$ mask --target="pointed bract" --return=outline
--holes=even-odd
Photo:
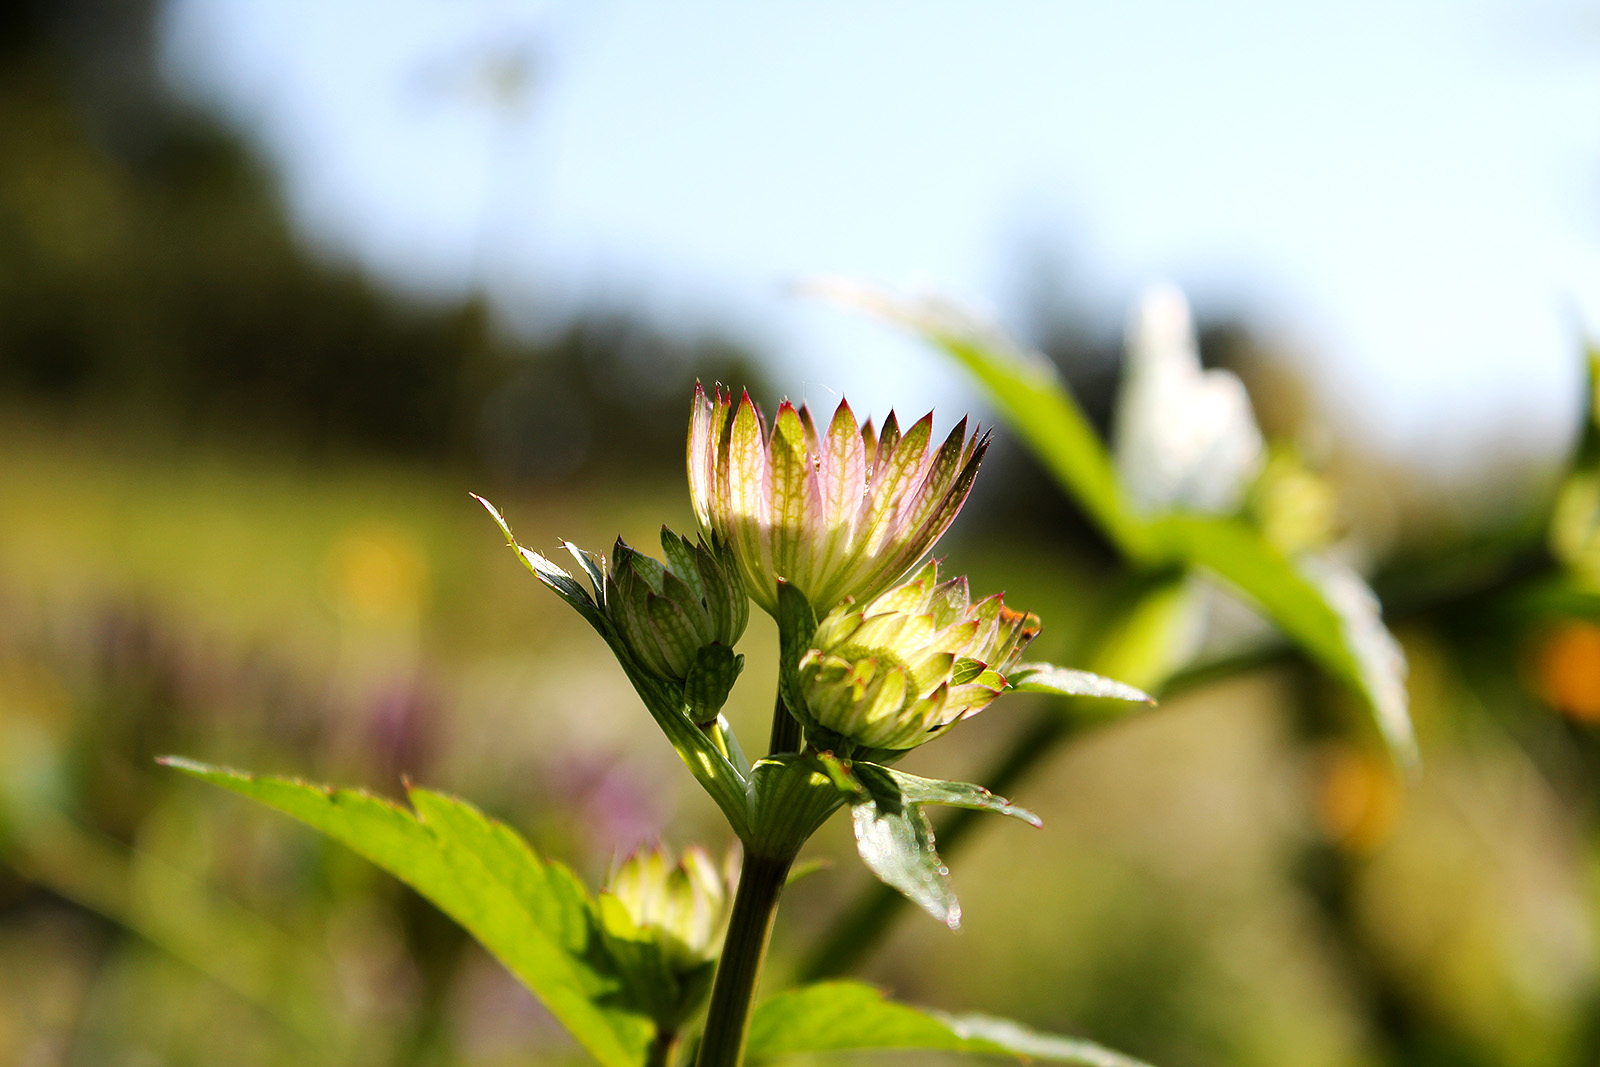
[[[964,419],[938,448],[930,450],[931,412],[902,435],[892,412],[879,432],[859,426],[847,402],[841,401],[822,435],[808,408],[781,404],[770,430],[747,392],[736,401],[718,386],[711,395],[696,385],[687,453],[691,497],[701,533],[709,541],[726,544],[739,566],[752,598],[769,613],[777,612],[777,582],[781,577],[803,592],[821,615],[848,598],[867,601],[895,584],[926,555],[960,511],[988,445],[987,435],[969,434]]]

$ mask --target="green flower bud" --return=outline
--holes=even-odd
[[[605,943],[623,978],[627,996],[635,1008],[654,1019],[659,1026],[673,1032],[700,1009],[708,997],[731,906],[734,868],[730,862],[719,867],[702,848],[689,847],[678,862],[661,846],[636,852],[617,866],[597,901]]]
[[[748,600],[737,567],[703,542],[693,543],[663,526],[661,536],[666,565],[634,550],[619,538],[614,548],[610,573],[605,580],[606,610],[633,657],[648,671],[685,687],[685,698],[697,723],[714,721],[744,661],[731,650],[748,623]]]
[[[1014,670],[1024,648],[1039,633],[1038,617],[1006,609],[999,594],[971,605],[965,577],[938,582],[937,562],[930,562],[913,578],[860,607],[849,600],[823,619],[798,667],[802,690],[812,723],[857,746],[900,751],[925,743],[990,704],[1008,685],[1005,673]]]
[[[671,968],[682,973],[715,959],[720,949],[731,897],[727,872],[716,864],[702,847],[691,846],[674,865],[670,851],[659,846],[634,852],[615,869],[604,891],[620,903],[635,927],[655,942]]]

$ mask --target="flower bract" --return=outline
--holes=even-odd
[[[930,562],[915,577],[862,605],[847,602],[821,620],[810,649],[799,662],[801,686],[811,723],[859,747],[903,751],[931,740],[958,721],[982,710],[1007,687],[1006,673],[1015,668],[1025,647],[1039,633],[1038,617],[1006,608],[999,594],[971,604],[965,577],[939,582],[936,562]]]
[[[777,613],[777,579],[785,579],[802,591],[820,615],[850,596],[865,602],[893,585],[924,557],[964,504],[987,446],[988,434],[968,436],[964,418],[937,448],[930,448],[932,412],[902,434],[892,412],[878,433],[870,422],[860,427],[847,402],[841,401],[828,425],[820,432],[807,408],[782,403],[770,428],[746,392],[737,403],[719,387],[710,395],[697,385],[688,446],[689,479],[697,521],[706,538],[726,543],[738,562],[753,599],[769,613]]]

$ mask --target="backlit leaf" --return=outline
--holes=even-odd
[[[257,776],[170,757],[164,763],[271,806],[338,840],[410,886],[460,924],[522,981],[590,1054],[608,1067],[637,1067],[654,1032],[650,1020],[615,1003],[619,985],[609,957],[600,948],[594,905],[571,872],[559,864],[542,862],[510,829],[461,801],[420,788],[409,791],[415,811],[361,791],[335,789],[282,778]]]
[[[753,1014],[747,1046],[747,1060],[765,1062],[787,1055],[855,1050],[926,1050],[1006,1056],[1022,1061],[1078,1065],[1082,1067],[1146,1067],[1145,1063],[1088,1041],[1041,1032],[1012,1021],[984,1015],[949,1015],[889,1001],[881,991],[859,982],[841,981],[804,986],[778,995],[759,1005]]]

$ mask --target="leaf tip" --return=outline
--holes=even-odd
[[[172,754],[166,754],[155,757],[155,762],[159,765],[201,777],[215,778],[219,776],[250,780],[256,778],[253,774],[226,767],[211,765],[188,757]]]

